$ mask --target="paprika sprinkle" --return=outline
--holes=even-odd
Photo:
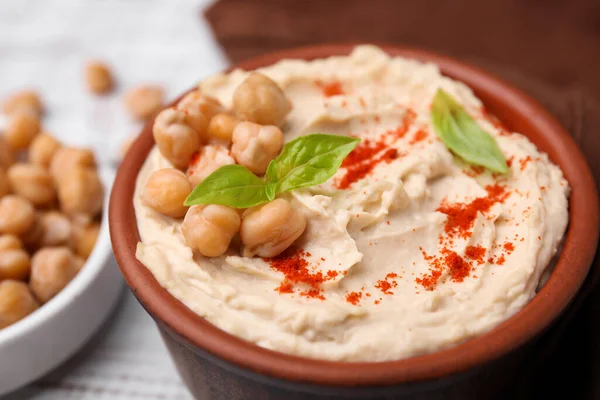
[[[458,236],[466,239],[471,236],[471,229],[478,213],[485,213],[496,203],[504,201],[508,195],[503,186],[497,184],[486,186],[486,190],[489,196],[477,198],[471,202],[467,203],[443,204],[436,210],[447,215],[447,220],[444,229],[449,236]]]
[[[422,129],[418,131],[417,131],[414,136],[410,143],[412,145],[424,140],[428,137],[428,133],[424,130]]]
[[[187,174],[189,175],[193,174],[194,169],[200,159],[200,154],[199,152],[195,152],[192,156],[188,165]]]
[[[280,293],[294,293],[293,286],[290,282],[286,281],[285,281],[281,283],[280,286],[275,289],[277,291]]]
[[[415,279],[416,283],[421,285],[427,290],[432,291],[437,283],[441,276],[443,271],[443,267],[440,261],[437,257],[433,256],[429,256],[422,248],[421,251],[425,260],[428,261],[430,266],[429,273]]]
[[[311,298],[315,298],[321,300],[325,300],[325,298],[322,293],[322,290],[318,289],[309,289],[311,290],[307,290],[300,292],[300,296]]]
[[[263,260],[269,264],[271,268],[284,274],[284,280],[276,290],[280,293],[294,293],[294,285],[298,285],[302,284],[307,285],[311,288],[300,292],[301,296],[326,300],[322,293],[321,284],[338,276],[338,271],[330,270],[324,275],[321,271],[313,272],[309,269],[310,266],[306,258],[311,255],[302,249],[291,249],[273,258]]]
[[[433,290],[444,270],[448,271],[451,280],[455,282],[462,282],[467,277],[468,277],[472,268],[470,264],[454,251],[445,248],[441,250],[441,256],[429,256],[426,252],[422,250],[423,257],[430,263],[430,272],[416,279],[416,283],[420,284],[427,290]]]
[[[341,165],[342,168],[348,168],[361,163],[369,159],[374,157],[384,150],[388,146],[382,141],[373,141],[369,139],[363,139],[357,146],[354,150],[349,153],[343,161]]]
[[[443,249],[442,254],[444,257],[444,262],[445,266],[449,269],[450,273],[450,277],[452,281],[457,282],[462,282],[464,278],[468,277],[471,270],[471,267],[469,263],[465,261],[462,257],[455,252],[447,249]]]
[[[484,173],[485,169],[486,168],[479,166],[475,166],[473,165],[468,168],[469,169],[464,170],[464,172],[467,176],[474,177],[475,177]]]
[[[411,109],[407,109],[400,126],[394,130],[386,132],[386,135],[398,139],[404,137],[414,122],[416,118],[416,113]]]
[[[399,127],[394,130],[386,131],[379,140],[363,139],[357,146],[344,160],[341,167],[347,169],[346,173],[341,179],[336,182],[336,187],[340,189],[347,189],[354,183],[364,178],[379,164],[383,162],[390,162],[396,159],[400,156],[397,150],[389,145],[386,141],[387,137],[393,142],[405,136],[409,129],[416,119],[416,113],[411,109],[407,109],[405,114]],[[414,141],[420,141],[428,137],[427,131],[419,130],[415,135]]]
[[[485,262],[485,258],[486,249],[481,246],[467,246],[465,250],[465,256],[472,260],[476,261],[479,265],[483,264]]]
[[[379,289],[385,294],[389,294],[387,295],[395,294],[390,290],[393,288],[397,287],[397,282],[392,279],[399,277],[396,273],[388,273],[384,279],[385,280],[378,280],[376,285],[374,285],[374,287]],[[393,280],[390,282],[387,280]]]
[[[520,170],[523,171],[526,167],[528,163],[532,160],[530,156],[528,156],[523,159],[519,160],[520,164]]]
[[[325,83],[320,80],[315,81],[317,86],[321,89],[325,97],[331,97],[339,95],[343,95],[344,93],[342,86],[340,82],[336,80]]]
[[[389,290],[392,288],[392,284],[384,280],[378,280],[376,286],[375,284],[375,288],[377,288],[381,290],[384,294],[392,294],[394,293]]]
[[[350,292],[346,297],[346,301],[354,305],[357,305],[362,297],[362,292]]]
[[[346,169],[346,173],[340,180],[336,182],[336,186],[340,189],[347,189],[354,183],[364,178],[379,164],[383,162],[390,162],[398,158],[398,151],[394,148],[386,148],[386,144],[381,141],[374,142],[368,139],[364,139],[359,144],[344,160],[341,167]]]
[[[428,290],[433,290],[444,271],[448,271],[452,282],[462,282],[469,274],[472,269],[472,265],[458,254],[446,246],[453,243],[452,238],[457,237],[468,239],[472,234],[471,230],[478,213],[485,213],[490,210],[493,205],[499,202],[503,202],[509,195],[504,186],[497,184],[486,186],[487,196],[477,198],[470,202],[449,204],[444,203],[436,210],[447,215],[447,219],[444,226],[444,233],[439,238],[439,243],[442,247],[440,251],[440,256],[430,256],[421,249],[424,259],[429,262],[430,272],[416,279],[416,283],[420,284]],[[481,266],[485,261],[486,249],[480,246],[470,246],[465,247],[465,257]],[[505,261],[502,255],[502,263]],[[492,257],[488,261],[492,262]]]

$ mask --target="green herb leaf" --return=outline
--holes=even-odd
[[[459,103],[454,100],[449,94],[442,89],[438,89],[432,104],[431,116],[434,129],[439,137],[449,149],[462,159],[469,163],[485,167],[496,172],[505,173],[509,171],[504,155],[495,140],[488,132],[484,131]]]
[[[185,201],[186,206],[205,204],[219,204],[239,208],[247,208],[273,200],[278,193],[322,183],[334,175],[345,157],[352,151],[360,139],[320,134],[313,134],[298,138],[286,144],[278,157],[269,164],[266,176],[266,181],[258,177],[246,168],[236,164],[220,167],[201,182],[192,192]]]
[[[266,189],[265,187],[267,198],[268,196],[269,201],[271,201],[275,199],[277,192],[277,183],[275,182],[270,182],[266,183]]]
[[[268,185],[275,185],[275,192],[279,193],[291,190],[320,184],[328,180],[340,167],[344,159],[357,145],[360,139],[342,136],[319,134],[302,136],[286,144],[278,157],[270,162],[266,175]]]
[[[187,206],[203,204],[218,204],[241,208],[245,208],[267,202],[271,199],[267,194],[266,186],[264,180],[255,175],[245,167],[235,164],[220,167],[201,182],[186,199],[184,204]]]

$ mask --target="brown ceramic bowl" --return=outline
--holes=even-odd
[[[150,124],[146,127],[125,158],[115,181],[111,198],[109,218],[114,252],[126,281],[140,302],[155,320],[182,377],[193,394],[200,399],[339,399],[346,398],[387,399],[492,398],[501,387],[512,383],[535,348],[531,345],[538,336],[555,322],[576,294],[587,274],[595,252],[598,236],[598,199],[593,178],[579,149],[557,121],[535,101],[520,91],[485,72],[455,60],[425,51],[394,46],[382,46],[390,55],[407,57],[437,63],[444,74],[468,84],[489,110],[511,129],[525,134],[557,164],[561,167],[572,188],[570,200],[570,223],[563,248],[554,271],[537,296],[517,314],[491,331],[447,350],[397,361],[372,363],[342,363],[303,358],[265,349],[226,333],[195,314],[163,289],[148,270],[134,256],[139,237],[132,199],[137,175],[154,143]],[[335,55],[348,55],[355,45],[347,44],[300,48],[262,56],[235,66],[250,70],[272,64],[283,58],[299,58],[308,60]]]

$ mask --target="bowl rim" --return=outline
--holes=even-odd
[[[8,345],[21,337],[39,329],[50,319],[59,313],[70,304],[78,299],[83,293],[96,279],[101,272],[105,268],[111,252],[111,244],[109,235],[108,206],[111,186],[114,176],[114,170],[100,167],[98,171],[105,190],[103,205],[103,213],[97,241],[90,255],[84,264],[81,270],[59,293],[39,308],[24,318],[0,330],[0,351],[3,345]]]
[[[148,123],[126,156],[116,177],[109,207],[109,223],[114,252],[126,281],[148,312],[190,343],[225,361],[261,374],[290,381],[332,386],[380,386],[435,379],[465,371],[496,360],[528,342],[548,328],[567,307],[581,286],[588,272],[595,253],[599,230],[598,196],[594,180],[584,157],[573,140],[555,118],[536,101],[524,93],[500,79],[476,67],[431,51],[389,44],[376,44],[391,56],[400,56],[437,64],[443,74],[468,85],[487,107],[486,99],[494,103],[502,103],[501,107],[489,110],[501,119],[509,116],[535,133],[534,143],[543,148],[562,169],[572,189],[569,205],[570,222],[562,250],[554,270],[543,288],[524,308],[490,331],[452,347],[436,352],[394,361],[376,362],[343,362],[314,359],[287,354],[263,348],[223,331],[196,314],[172,296],[156,280],[150,271],[136,259],[135,252],[139,237],[133,204],[133,196],[137,175],[154,143],[151,130],[152,120]],[[237,64],[231,67],[251,70],[270,65],[282,59],[292,58],[309,60],[337,55],[347,55],[361,42],[301,47],[262,55]]]

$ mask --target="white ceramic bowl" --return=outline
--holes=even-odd
[[[114,174],[111,170],[100,169],[100,174],[106,189],[105,204],[101,228],[95,248],[80,272],[60,293],[33,313],[22,320],[0,331],[0,396],[30,383],[55,368],[82,347],[98,329],[115,306],[123,287],[123,280],[115,263],[108,262],[112,256],[107,217],[107,205]]]

